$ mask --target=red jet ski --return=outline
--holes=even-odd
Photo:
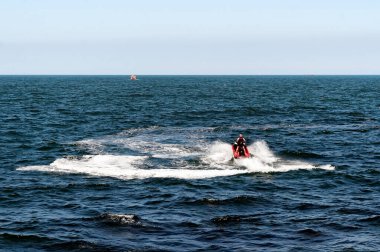
[[[246,145],[240,145],[240,146],[235,143],[235,144],[232,145],[233,155],[235,159],[242,158],[249,158],[251,156],[248,149]]]

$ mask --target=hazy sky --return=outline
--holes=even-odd
[[[380,0],[177,0],[17,0],[0,0],[0,74],[201,74],[380,74]]]

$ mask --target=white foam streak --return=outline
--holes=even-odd
[[[196,169],[145,169],[137,168],[147,157],[120,156],[108,155],[97,155],[95,156],[86,156],[82,159],[78,160],[68,159],[64,158],[58,159],[51,164],[46,166],[33,166],[21,167],[16,170],[25,171],[39,171],[48,172],[71,173],[75,173],[86,174],[96,176],[105,176],[114,177],[122,179],[134,179],[157,178],[169,178],[192,179],[197,179],[210,178],[220,176],[229,176],[247,172],[240,170],[234,170],[202,169],[204,170]]]
[[[126,156],[104,155],[85,155],[82,159],[62,158],[56,160],[49,165],[45,166],[33,166],[21,167],[17,170],[32,170],[52,172],[71,173],[80,173],[92,175],[97,176],[108,176],[117,177],[124,173],[126,170],[135,171],[137,166],[142,163],[148,157],[134,156]]]

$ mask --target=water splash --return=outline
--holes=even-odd
[[[249,158],[236,159],[233,161],[233,165],[245,168],[247,173],[256,172],[264,173],[273,172],[285,172],[294,170],[307,169],[307,170],[314,169],[319,169],[332,170],[335,168],[330,165],[319,166],[314,164],[298,160],[288,160],[282,159],[278,157],[271,151],[266,142],[261,140],[253,143],[252,145],[248,146],[248,148],[253,157]],[[224,143],[216,142],[211,146],[210,151],[207,156],[204,160],[212,165],[225,165],[224,167],[229,164],[232,158],[231,145]]]

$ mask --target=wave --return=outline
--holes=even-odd
[[[260,204],[264,204],[269,202],[271,201],[267,199],[262,197],[257,196],[245,195],[241,195],[230,198],[224,199],[208,198],[204,198],[190,201],[190,200],[185,201],[185,204],[194,205],[239,205]]]
[[[235,215],[224,215],[226,216],[216,217],[211,219],[211,222],[215,224],[220,225],[231,224],[244,222],[245,223],[253,223],[256,225],[261,224],[262,221],[261,218],[254,216]]]
[[[130,225],[134,226],[137,225],[141,225],[141,219],[139,216],[132,214],[119,214],[105,213],[98,216],[95,219],[103,222],[110,225]]]
[[[44,250],[51,251],[96,251],[94,252],[101,251],[118,251],[118,249],[114,248],[112,247],[114,246],[106,245],[102,245],[94,243],[89,241],[83,240],[70,240],[72,241],[58,242],[43,246]]]
[[[294,206],[294,209],[299,210],[310,210],[321,209],[325,209],[330,207],[332,206],[319,204],[307,203],[302,203],[298,204],[295,208]]]
[[[307,158],[321,158],[322,156],[318,154],[304,151],[298,151],[286,150],[281,152],[280,153],[280,154],[286,156],[290,157]]]
[[[2,233],[0,236],[1,237],[6,240],[17,242],[45,242],[49,240],[50,240],[50,238],[42,236],[30,234],[18,234],[6,233]]]
[[[374,224],[378,226],[380,225],[380,215],[374,215],[364,218],[360,219],[361,222],[368,222]]]
[[[307,236],[315,237],[320,236],[322,235],[322,231],[321,233],[320,231],[309,228],[305,228],[307,229],[298,230],[297,233]]]

